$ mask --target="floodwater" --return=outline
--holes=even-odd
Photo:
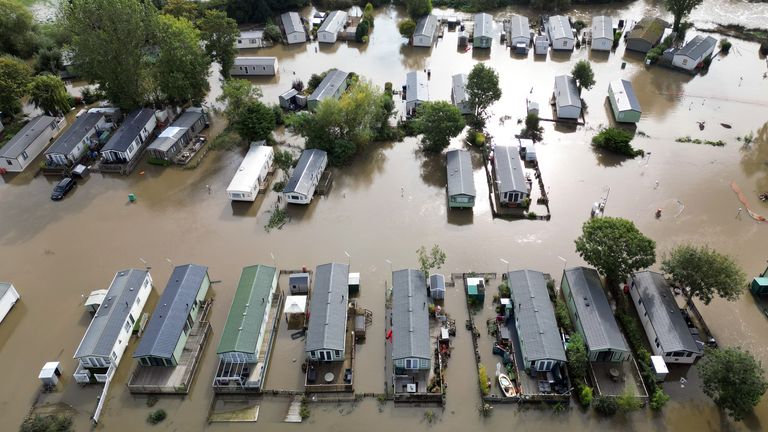
[[[77,430],[86,430],[98,390],[78,387],[70,377],[76,365],[72,356],[89,322],[81,305],[83,294],[108,285],[116,270],[151,265],[156,293],[164,287],[173,265],[191,262],[209,266],[216,300],[211,315],[213,334],[188,397],[162,397],[156,406],[168,411],[168,419],[156,430],[252,430],[254,424],[207,425],[206,417],[213,395],[210,385],[216,364],[215,349],[242,266],[257,263],[275,263],[283,270],[347,260],[362,276],[360,304],[374,312],[374,323],[357,356],[356,391],[381,393],[384,383],[384,291],[391,268],[416,267],[416,248],[437,243],[448,253],[444,273],[469,271],[504,272],[507,260],[512,268],[534,268],[558,277],[564,265],[582,264],[572,245],[594,202],[610,187],[606,215],[630,218],[658,244],[659,255],[682,241],[706,243],[734,256],[749,275],[764,270],[768,228],[736,213],[741,205],[729,187],[732,180],[739,184],[758,213],[768,214],[768,206],[757,201],[757,191],[768,191],[768,84],[765,60],[758,57],[756,44],[736,41],[731,55],[716,59],[707,75],[692,77],[661,68],[645,69],[639,56],[624,52],[623,45],[611,55],[596,56],[584,50],[535,60],[512,55],[496,43],[489,52],[465,52],[456,48],[456,33],[449,32],[432,50],[405,47],[396,33],[397,9],[379,10],[369,46],[339,43],[331,47],[275,47],[258,53],[280,57],[280,76],[259,81],[266,101],[274,102],[293,80],[333,67],[355,72],[380,85],[389,80],[399,89],[408,70],[431,69],[430,97],[449,100],[451,74],[469,71],[474,62],[483,61],[498,70],[504,94],[487,126],[496,143],[506,143],[519,130],[528,97],[547,107],[555,75],[568,72],[577,59],[592,59],[597,85],[584,95],[588,108],[585,126],[570,127],[544,122],[544,142],[537,151],[543,177],[551,199],[552,221],[504,221],[491,218],[484,174],[476,156],[475,175],[479,198],[473,212],[446,212],[444,159],[421,155],[414,140],[373,145],[349,167],[336,170],[333,191],[305,208],[290,208],[291,223],[268,234],[264,228],[277,196],[272,192],[250,205],[232,204],[223,193],[242,156],[234,152],[211,152],[195,171],[140,165],[130,177],[93,175],[64,200],[55,204],[48,199],[54,180],[28,173],[4,177],[0,187],[0,278],[13,282],[23,298],[0,326],[0,370],[4,370],[0,396],[0,414],[5,430],[13,430],[39,396],[36,376],[44,361],[61,360],[65,376],[58,392],[39,401],[61,400],[77,411]],[[744,423],[733,424],[693,385],[665,384],[674,398],[660,415],[645,411],[607,421],[574,408],[564,413],[515,407],[496,407],[491,418],[481,418],[470,337],[461,324],[467,318],[461,291],[449,289],[445,307],[460,325],[447,374],[448,403],[431,426],[424,420],[425,408],[395,408],[370,399],[353,406],[313,404],[311,417],[304,425],[282,425],[288,399],[264,399],[256,427],[272,430],[356,430],[364,427],[372,432],[432,427],[438,430],[553,430],[629,429],[638,431],[765,430],[768,423],[768,401],[764,400]],[[648,135],[633,142],[652,155],[641,162],[596,153],[588,143],[596,130],[611,118],[605,100],[608,81],[621,77],[632,81],[644,111],[638,130]],[[733,304],[716,300],[702,311],[720,344],[744,346],[768,363],[768,323],[749,294]],[[112,385],[99,429],[130,431],[146,428],[146,397],[132,397],[124,386],[133,368],[129,348]],[[299,388],[301,346],[282,330],[266,385],[271,388]],[[728,142],[724,148],[674,142],[675,137],[687,136]],[[753,131],[756,141],[745,149],[735,138]],[[277,140],[300,145],[297,137],[280,133]],[[611,15],[637,19],[642,9],[635,16],[619,10]],[[655,208],[664,208],[662,219],[653,218]],[[129,192],[137,195],[136,204],[126,202]]]

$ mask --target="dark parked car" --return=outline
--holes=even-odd
[[[74,179],[70,178],[65,178],[58,183],[54,188],[51,197],[51,199],[55,201],[60,200],[72,189],[73,189],[76,183],[75,183]]]

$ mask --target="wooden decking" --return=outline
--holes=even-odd
[[[212,300],[208,300],[204,306],[199,319],[192,328],[177,366],[173,367],[155,366],[144,366],[138,365],[134,371],[129,381],[128,386],[130,392],[136,394],[187,394],[190,388],[196,372],[198,364],[211,333],[211,327],[208,320]]]
[[[619,396],[628,393],[642,399],[647,399],[648,395],[636,364],[632,357],[630,360],[622,362],[590,362],[590,369],[591,377],[598,395],[605,396]],[[619,372],[618,377],[613,377],[609,372],[612,368]]]
[[[350,308],[348,312],[344,362],[311,362],[310,367],[315,367],[315,375],[316,379],[314,383],[310,383],[308,379],[308,373],[305,373],[305,389],[307,393],[318,392],[354,392],[354,386],[355,360],[356,355],[354,331],[353,333],[355,318],[354,309]],[[352,377],[349,382],[345,382],[345,371],[349,369],[351,371]],[[330,383],[323,380],[327,373],[333,374],[333,378]]]

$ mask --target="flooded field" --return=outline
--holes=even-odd
[[[353,271],[362,273],[360,304],[375,313],[366,344],[359,346],[355,382],[356,392],[382,392],[384,387],[384,292],[391,268],[416,267],[416,248],[438,243],[449,256],[442,272],[503,272],[505,267],[538,269],[559,278],[563,266],[581,264],[573,243],[594,202],[611,187],[605,214],[632,219],[644,233],[657,241],[659,255],[681,241],[704,242],[735,256],[750,276],[765,268],[768,228],[736,213],[741,205],[729,186],[733,180],[743,189],[755,211],[768,215],[768,207],[757,200],[757,192],[768,191],[768,88],[766,61],[758,57],[756,44],[735,41],[731,55],[715,59],[707,75],[694,77],[658,67],[646,69],[640,56],[624,52],[623,44],[609,55],[595,56],[584,50],[537,59],[512,55],[496,42],[489,52],[457,50],[456,33],[450,32],[431,50],[404,46],[396,30],[397,9],[381,9],[368,46],[339,43],[329,47],[315,44],[259,50],[258,54],[279,56],[281,74],[273,79],[253,80],[263,88],[264,100],[271,103],[297,79],[334,67],[358,73],[380,86],[389,81],[398,89],[411,69],[431,69],[430,98],[449,100],[451,74],[469,71],[476,61],[486,62],[499,72],[504,94],[487,126],[496,143],[508,142],[519,131],[527,97],[547,108],[555,75],[567,73],[578,59],[590,58],[598,84],[583,96],[588,106],[585,126],[573,127],[544,122],[544,142],[537,151],[543,178],[551,200],[551,222],[493,220],[480,158],[475,156],[478,198],[473,212],[446,211],[444,159],[420,154],[416,139],[373,145],[349,167],[335,170],[334,189],[305,208],[288,208],[292,220],[282,229],[267,233],[264,228],[277,197],[272,191],[252,204],[230,203],[224,191],[243,155],[236,152],[211,152],[195,171],[140,165],[130,177],[93,175],[60,203],[48,199],[54,181],[28,172],[0,181],[0,279],[13,281],[22,298],[0,327],[0,369],[4,370],[0,401],[4,430],[14,430],[40,394],[36,374],[45,361],[60,360],[65,376],[58,393],[43,396],[40,401],[61,400],[77,411],[77,430],[87,430],[98,390],[78,387],[71,377],[77,363],[71,358],[89,322],[81,301],[91,290],[107,287],[116,270],[149,264],[156,285],[149,304],[154,304],[174,265],[191,262],[209,266],[215,300],[211,314],[213,334],[188,397],[162,397],[155,407],[167,410],[168,418],[157,430],[355,430],[363,427],[372,432],[428,427],[423,408],[397,408],[369,399],[355,405],[313,404],[310,420],[301,425],[282,424],[290,400],[270,397],[261,402],[258,424],[207,424],[218,341],[242,267],[258,262],[288,269],[349,260]],[[660,416],[647,411],[607,421],[574,408],[561,414],[512,406],[495,408],[491,418],[481,418],[470,335],[461,325],[467,317],[462,291],[448,288],[446,308],[459,325],[447,374],[448,394],[446,409],[437,411],[435,430],[591,430],[602,428],[660,431],[767,429],[768,399],[743,424],[734,425],[695,387],[672,382],[665,385],[674,398]],[[632,143],[652,154],[644,160],[625,160],[595,152],[588,143],[598,127],[611,123],[606,97],[608,82],[619,77],[632,80],[644,113],[637,129],[649,135]],[[768,322],[749,294],[733,304],[716,300],[701,311],[721,344],[743,345],[768,364]],[[125,431],[146,429],[147,397],[132,397],[124,386],[135,364],[130,357],[134,343],[123,357],[98,429]],[[267,380],[267,388],[300,389],[302,347],[282,327]],[[610,15],[637,20],[648,5],[637,1]],[[728,142],[725,147],[675,143],[675,138],[684,136]],[[753,131],[756,141],[746,149],[735,138]],[[298,138],[280,132],[278,141],[300,145]],[[765,12],[765,5],[756,5],[752,17]],[[665,210],[662,219],[653,218],[657,207]],[[128,193],[136,193],[137,203],[128,204]]]

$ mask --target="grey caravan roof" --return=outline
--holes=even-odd
[[[686,351],[699,353],[700,349],[690,332],[670,289],[662,274],[649,271],[642,271],[634,274],[632,278],[660,344],[664,352]]]
[[[134,353],[133,358],[145,357],[149,356],[168,359],[172,358],[174,351],[183,331],[186,321],[207,274],[207,267],[198,265],[189,264],[175,267],[159,300],[152,316]]]
[[[102,303],[93,318],[73,358],[94,357],[109,357],[117,339],[122,331],[131,309],[138,296],[143,282],[148,274],[147,270],[129,269],[118,272],[115,276]]]
[[[348,264],[330,263],[317,266],[314,278],[314,288],[311,296],[309,309],[310,315],[305,348],[306,352],[325,349],[344,351],[345,347],[347,305],[348,301]]]
[[[46,116],[39,116],[32,119],[4,145],[0,149],[0,157],[16,159],[28,148],[30,144],[40,136],[45,129],[50,127],[51,122],[55,121],[54,117]]]
[[[328,155],[325,151],[315,149],[308,149],[303,151],[293,172],[288,182],[284,188],[283,193],[300,193],[305,195],[309,194],[311,180],[313,173],[322,170]]]
[[[436,31],[437,25],[437,16],[430,14],[419,19],[414,32],[414,36],[422,36],[433,37]]]
[[[392,272],[392,337],[393,341],[392,356],[393,360],[408,358],[417,358],[430,359],[432,350],[429,339],[429,323],[427,303],[427,294],[425,277],[423,271],[412,269],[405,269]]]
[[[424,102],[429,101],[429,93],[427,81],[427,75],[422,71],[413,71],[406,74],[406,99],[408,102],[415,101],[420,101]]]
[[[518,15],[514,15],[510,18],[511,40],[522,37],[529,39],[530,37],[530,26],[528,18],[523,16]]]
[[[474,37],[484,37],[493,38],[493,17],[486,13],[477,13],[474,18]]]
[[[573,106],[581,108],[581,99],[574,79],[569,75],[560,75],[555,77],[555,89],[554,89],[558,106]]]
[[[610,85],[612,89],[617,106],[620,111],[624,111],[631,110],[641,112],[641,108],[631,83],[627,80],[620,79],[611,82]]]
[[[326,32],[337,33],[342,30],[343,27],[347,20],[348,16],[345,11],[336,10],[331,12],[326,18],[318,30],[318,33],[328,31]]]
[[[128,150],[129,146],[133,143],[144,127],[154,115],[154,109],[140,109],[129,113],[121,126],[113,135],[101,151],[111,151],[124,152]]]
[[[9,290],[11,286],[11,284],[6,282],[0,282],[0,299],[2,299]]]
[[[584,333],[585,341],[591,351],[609,349],[617,351],[629,352],[628,348],[620,331],[604,291],[597,271],[592,268],[577,267],[564,270],[564,276],[567,280],[573,299],[574,304]]]
[[[432,274],[429,279],[430,281],[430,289],[433,291],[437,290],[438,291],[445,291],[445,279],[444,275],[440,274]]]
[[[717,43],[716,39],[711,36],[704,37],[700,35],[697,35],[674,55],[684,56],[692,59],[697,60],[708,50],[713,48]]]
[[[468,74],[457,74],[452,76],[452,92],[453,102],[457,103],[469,101],[466,95],[466,83],[468,78]]]
[[[526,181],[517,147],[502,145],[497,145],[494,150],[494,159],[498,184],[498,188],[500,192],[528,192]]]
[[[289,34],[297,32],[303,33],[304,31],[300,16],[297,12],[286,12],[281,15],[281,20],[286,34]]]
[[[567,17],[560,15],[555,16],[551,16],[548,21],[549,33],[553,40],[564,38],[574,40],[572,29]]]
[[[613,32],[613,26],[611,17],[601,15],[593,17],[592,22],[592,39],[601,38],[606,38],[612,40],[614,39]]]
[[[196,109],[188,109],[178,117],[173,123],[160,133],[148,148],[165,152],[173,146],[181,137],[185,135],[189,129],[197,123],[200,119],[204,117],[204,111]]]
[[[336,69],[332,69],[327,73],[325,77],[309,97],[309,100],[314,100],[321,101],[334,94],[347,78],[349,73]]]
[[[476,192],[475,188],[470,154],[466,150],[449,150],[446,155],[447,160],[448,196],[463,194],[462,195],[476,196]]]
[[[518,330],[520,340],[529,361],[548,360],[567,361],[554,313],[554,309],[550,300],[543,273],[531,270],[517,270],[507,273],[507,278],[511,292],[515,316],[519,323]]]
[[[44,154],[69,154],[104,117],[104,113],[94,113],[88,112],[80,115],[75,121],[54,143]]]

